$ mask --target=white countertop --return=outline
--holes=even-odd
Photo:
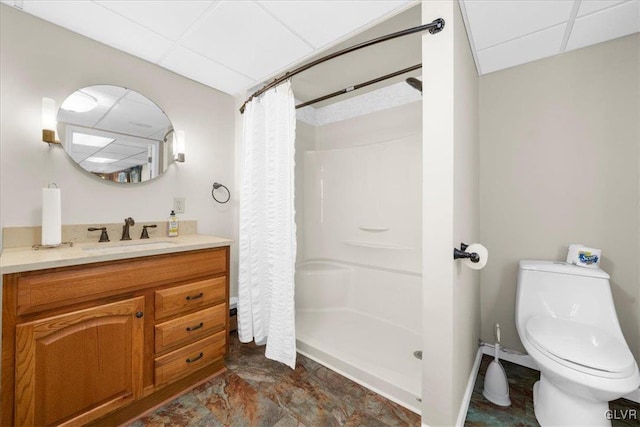
[[[31,247],[21,247],[5,248],[0,257],[0,273],[5,274],[69,266],[163,254],[201,249],[229,246],[233,241],[229,239],[199,234],[187,234],[176,237],[153,238],[127,241],[74,243],[71,247],[65,246],[35,250]]]

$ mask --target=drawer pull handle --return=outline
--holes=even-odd
[[[200,293],[194,296],[186,296],[186,300],[189,301],[198,299],[203,297],[205,293],[201,292]]]
[[[203,327],[205,323],[201,322],[200,321],[199,325],[195,326],[191,326],[186,328],[186,331],[189,332],[197,330]]]
[[[192,363],[200,359],[204,356],[203,352],[199,352],[201,353],[196,357],[194,358],[190,358],[186,359],[186,363]]]

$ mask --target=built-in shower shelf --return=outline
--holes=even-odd
[[[370,232],[385,232],[390,230],[390,227],[383,227],[365,226],[359,226],[358,228],[363,231]]]
[[[370,242],[360,241],[346,240],[342,242],[348,245],[363,247],[379,249],[400,250],[412,250],[413,248],[405,246],[390,244]]]

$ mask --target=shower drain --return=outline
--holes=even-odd
[[[413,354],[414,357],[420,360],[422,360],[422,351],[421,351],[417,350],[419,351],[414,351]]]

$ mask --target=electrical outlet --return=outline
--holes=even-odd
[[[183,197],[174,197],[174,209],[175,213],[184,214],[185,212],[185,198]]]

